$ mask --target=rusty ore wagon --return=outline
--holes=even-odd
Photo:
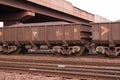
[[[120,54],[120,22],[107,22],[105,23],[92,23],[92,39],[94,44],[95,42],[96,50],[99,54],[100,53],[105,54],[109,56],[116,56]]]
[[[16,26],[12,25],[14,26],[0,28],[0,52],[5,53],[17,53],[21,51],[24,52],[28,51],[27,52],[43,53],[47,53],[64,54],[74,54],[81,55],[88,46],[90,44],[91,40],[91,26],[86,24],[52,24],[48,25],[42,24],[42,25],[38,23],[36,24],[24,24]]]

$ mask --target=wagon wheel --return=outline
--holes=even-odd
[[[56,56],[61,56],[63,54],[60,52],[61,53],[55,52],[52,54]]]
[[[60,56],[63,54],[60,52],[62,52],[61,48],[63,47],[59,46],[56,46],[54,47],[53,48],[53,55]]]
[[[3,49],[3,54],[10,54],[10,52],[5,46]]]
[[[21,52],[21,48],[19,47],[16,48],[18,49],[11,53],[14,54],[19,54]]]
[[[84,52],[85,48],[83,47],[82,46],[80,50],[77,54],[76,52],[76,56],[82,56]]]
[[[7,46],[3,47],[3,53],[6,54],[18,54],[20,52],[20,48],[17,46]]]
[[[106,51],[106,55],[109,57],[113,58],[118,56],[117,52],[112,51],[108,51],[107,53]]]
[[[57,56],[61,56],[63,54],[55,52],[54,53],[53,55]]]

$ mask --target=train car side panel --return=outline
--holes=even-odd
[[[40,32],[39,34],[39,27],[35,27],[37,26],[30,28],[33,30],[31,31],[32,33],[31,32],[32,40],[33,42],[40,41],[39,36]]]
[[[53,25],[51,26],[47,26],[47,36],[48,42],[52,43],[50,42],[55,43],[61,43],[62,45],[63,36],[64,38],[63,31],[63,26],[61,25]]]
[[[62,31],[63,27],[62,25],[56,25],[55,30],[56,28],[56,33],[55,31],[56,36],[56,40],[62,42],[64,36],[63,35],[63,29]]]
[[[120,34],[119,36],[120,32],[120,23],[94,23],[92,27],[92,35],[93,41],[100,41],[102,43],[107,43],[112,41],[113,42],[116,44],[119,43],[120,45],[119,40],[120,42]]]
[[[74,40],[79,41],[77,40],[81,40],[80,37],[80,30],[81,26],[79,25],[75,25],[73,29],[74,34],[73,37],[74,35]]]
[[[39,28],[39,40],[44,43],[45,43],[45,39],[47,38],[47,34],[46,36],[45,31],[46,33],[45,28],[46,27],[42,26],[40,27]]]
[[[96,45],[96,51],[99,53],[105,54],[111,57],[115,57],[119,55],[120,53],[120,22],[110,22],[108,23],[93,23],[93,30],[92,34],[93,32],[93,41]],[[98,31],[100,38],[96,39],[96,37],[94,35],[97,35],[95,33],[95,29],[100,30]]]
[[[100,33],[98,32],[100,32],[98,24],[94,24],[93,26],[92,24],[92,37],[93,41],[99,41],[101,36],[100,37]]]
[[[52,25],[54,26],[47,26],[47,32],[46,32],[47,34],[47,38],[49,42],[57,41],[56,40],[56,31],[55,27],[57,26]]]
[[[101,36],[100,40],[104,41],[108,41],[109,39],[109,32],[108,32],[110,29],[110,25],[108,24],[100,24],[98,25],[100,29],[100,36]]]
[[[47,38],[45,31],[46,33],[45,28],[45,26],[34,26],[30,29],[33,29],[31,31],[32,41],[34,42],[38,42],[41,43],[39,42],[45,43],[46,36]]]
[[[64,25],[64,31],[65,41],[71,41],[73,39],[71,39],[73,35],[70,35],[74,33],[73,32],[71,25]]]
[[[12,42],[16,41],[16,28],[10,28],[6,27],[8,28],[4,28],[4,41],[7,42]]]
[[[93,24],[92,31],[92,38],[95,43],[96,41],[101,43],[101,41],[104,42],[108,42],[109,40],[109,24],[104,23],[102,24]]]
[[[16,27],[17,35],[17,41],[20,42],[24,42],[24,34],[25,36],[24,31],[24,27],[18,27],[17,29]]]
[[[64,26],[65,30],[65,39],[67,42],[72,41],[72,43],[78,42],[79,41],[80,43],[80,25],[75,24],[73,25],[68,25]]]
[[[31,35],[30,37],[31,33],[31,28],[29,27],[24,27],[24,41],[26,42],[30,42],[31,38]]]
[[[118,44],[120,44],[120,23],[112,23],[111,26],[111,34],[110,34],[111,36],[111,40],[113,40],[113,43]]]

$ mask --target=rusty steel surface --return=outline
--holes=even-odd
[[[33,42],[52,43],[50,42],[56,43],[60,42],[62,43],[60,44],[68,42],[67,43],[69,44],[74,43],[88,43],[87,39],[90,39],[91,33],[90,35],[91,29],[92,28],[88,25],[84,24],[66,24],[50,25],[31,25],[33,26],[26,24],[28,25],[19,25],[14,27],[14,25],[10,27],[5,27],[0,29],[1,33],[0,38],[1,42],[9,42],[7,43],[16,42],[29,42],[30,44],[31,40]]]
[[[68,14],[73,15],[77,17],[79,17],[87,20],[94,21],[94,15],[85,11],[75,7],[70,3],[64,0],[27,0],[27,1],[37,4],[45,6],[59,11],[64,12]]]
[[[107,66],[105,64],[111,64],[107,62],[108,61],[108,60],[112,62],[111,59],[105,60],[106,62],[104,63],[98,63],[101,61],[103,62],[101,58],[99,61],[93,65],[88,64],[88,63],[82,64],[80,64],[84,62],[85,61],[79,62],[77,60],[81,58],[65,58],[61,57],[61,58],[49,56],[41,56],[19,55],[10,55],[12,56],[5,55],[1,55],[0,58],[0,72],[4,74],[1,74],[3,78],[6,76],[13,79],[13,80],[20,76],[22,77],[20,78],[24,77],[24,79],[28,78],[29,76],[29,79],[33,79],[33,78],[37,79],[39,74],[39,77],[53,80],[55,79],[58,80],[78,80],[82,79],[89,80],[119,80],[120,78],[120,71],[119,73],[120,68],[112,65],[116,63],[112,63],[111,65]],[[84,59],[90,61],[90,58],[85,58],[87,59],[81,57],[84,61]],[[93,61],[99,59],[97,58],[91,58]],[[78,63],[77,66],[74,62],[74,61]],[[38,62],[34,60],[37,59],[38,59]],[[54,61],[50,61],[51,58]],[[67,62],[67,59],[69,61],[70,59],[70,62]],[[16,76],[10,76],[14,74]],[[31,60],[29,63],[28,59]],[[39,60],[41,59],[44,60],[44,61]],[[94,62],[89,62],[89,63],[93,63]],[[45,60],[46,58],[46,62],[44,62]],[[98,66],[98,64],[100,65],[102,66]],[[65,62],[66,60],[66,63],[63,62]]]
[[[39,5],[36,4],[28,1],[23,1],[11,0],[13,1],[6,0],[2,0],[1,2],[0,0],[1,7],[5,7],[5,9],[1,8],[0,9],[1,10],[3,10],[7,12],[10,12],[9,16],[7,17],[10,17],[11,19],[10,19],[10,21],[1,20],[4,21],[5,21],[7,26],[7,24],[9,25],[19,23],[21,22],[26,23],[41,22],[56,21],[64,21],[74,23],[87,23],[91,22],[90,20],[82,18],[83,17],[78,17],[71,14],[68,14],[64,12],[61,13],[60,11],[52,9]],[[11,18],[11,16],[10,14],[12,14],[13,15],[20,14],[21,16],[21,18],[20,17],[16,17],[17,19],[21,19],[19,21],[17,20],[13,20],[15,21],[11,20],[16,18],[12,18],[14,17]],[[0,15],[0,17],[3,17],[0,19],[4,18],[2,19],[6,19],[7,15],[6,17],[5,12],[2,12],[4,13]],[[29,12],[31,13],[30,15],[27,13],[26,12],[24,16],[24,11],[27,12],[31,11]],[[88,12],[84,12],[85,16],[87,13]],[[12,10],[14,11],[9,11],[9,10],[9,9]],[[93,17],[95,16],[91,15],[93,19]],[[25,20],[27,19],[25,18],[31,18],[29,19]],[[88,18],[91,16],[87,16]],[[76,13],[75,11],[74,13]],[[34,15],[35,13],[35,17]]]
[[[108,22],[104,23],[93,23],[92,31],[92,35],[93,41],[96,41],[100,43],[109,43],[107,44],[111,43],[116,44],[120,44],[120,34],[119,36],[120,32],[120,23],[118,22],[112,22],[106,23]]]
[[[29,19],[30,17],[34,17],[35,15],[35,13],[34,12],[26,11],[19,11],[21,12],[16,12],[15,14],[15,12],[11,14],[5,15],[7,16],[2,16],[1,14],[0,19],[1,20],[3,21],[4,19],[5,21],[14,20],[16,21]],[[14,17],[13,18],[13,16],[14,16]]]

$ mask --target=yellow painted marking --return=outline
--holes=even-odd
[[[4,35],[3,34],[0,30],[0,36]]]
[[[103,30],[101,34],[102,36],[107,33],[108,33],[108,29],[103,26],[101,26],[102,31]]]

